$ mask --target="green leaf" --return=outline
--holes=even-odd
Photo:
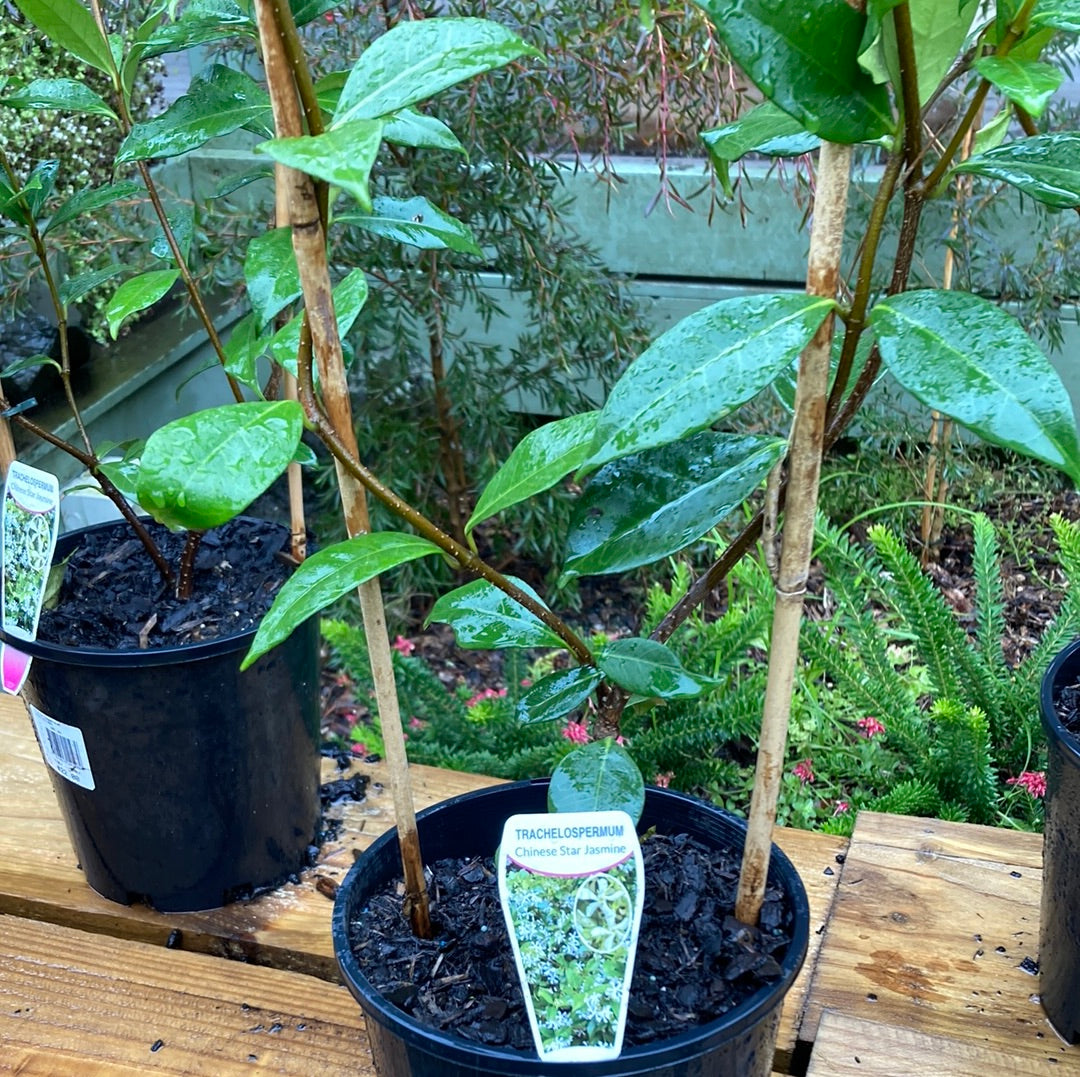
[[[101,97],[82,82],[67,78],[41,79],[35,80],[0,98],[0,104],[16,108],[57,109],[68,112],[101,115],[116,119],[116,115]]]
[[[174,269],[146,272],[126,281],[118,287],[106,307],[105,313],[111,336],[115,339],[124,320],[131,315],[147,308],[163,298],[179,277],[179,271]]]
[[[484,489],[465,528],[467,535],[482,521],[505,509],[549,488],[582,465],[588,454],[598,415],[595,410],[550,422],[529,433],[518,444]]]
[[[718,422],[763,389],[797,357],[834,306],[833,300],[799,294],[776,294],[738,297],[721,301],[687,316],[657,339],[627,370],[613,387],[597,421],[591,453],[582,470],[591,470],[619,457],[678,440]]]
[[[49,38],[51,42],[65,52],[69,52],[89,65],[109,75],[115,73],[115,63],[108,43],[87,6],[77,0],[15,0],[15,4],[22,14]]]
[[[257,165],[241,172],[230,173],[221,179],[214,191],[213,198],[223,198],[249,184],[263,180],[273,180],[273,166],[267,163]]]
[[[770,101],[752,109],[739,119],[724,126],[703,132],[701,136],[727,196],[733,195],[728,166],[749,153],[781,157],[796,156],[810,152],[820,145],[820,138],[806,132],[800,123]]]
[[[381,197],[373,200],[372,210],[370,214],[348,213],[339,214],[335,219],[340,223],[353,224],[375,235],[425,249],[449,249],[457,252],[481,255],[481,250],[469,228],[422,197],[403,199]]]
[[[644,808],[644,781],[639,769],[627,751],[610,738],[578,747],[566,756],[552,774],[548,795],[549,810],[555,812],[623,810],[637,823]]]
[[[334,127],[319,135],[270,140],[259,145],[256,149],[277,161],[340,187],[354,197],[365,212],[371,212],[372,206],[368,184],[369,176],[381,143],[383,125],[380,121],[359,119],[347,124]]]
[[[972,147],[972,156],[978,156],[1001,145],[1008,134],[1009,125],[1013,114],[1012,106],[1006,103],[992,119],[981,127],[975,135]]]
[[[412,109],[404,109],[389,117],[385,122],[384,137],[386,141],[399,145],[422,148],[441,149],[466,154],[465,149],[451,129],[444,123],[435,117],[424,114]]]
[[[527,724],[553,720],[576,710],[583,705],[604,677],[595,666],[579,666],[552,673],[535,682],[518,697],[516,712],[519,721]]]
[[[42,234],[87,212],[98,209],[124,199],[132,198],[142,193],[144,189],[140,184],[133,181],[123,181],[103,186],[87,188],[73,195],[60,205],[42,230]]]
[[[192,81],[187,94],[179,98],[161,115],[134,125],[117,152],[116,163],[176,156],[197,148],[213,138],[228,134],[251,124],[265,124],[271,116],[268,93],[246,74],[218,63]]]
[[[633,694],[648,698],[680,699],[694,697],[700,693],[701,687],[683,668],[677,656],[665,645],[654,640],[635,637],[614,640],[601,649],[596,656],[597,666],[608,679]]]
[[[1080,33],[1080,8],[1074,0],[1041,0],[1030,18],[1030,25],[1050,28],[1069,33]]]
[[[103,462],[100,466],[101,470],[126,499],[137,504],[137,480],[139,468],[138,460],[125,456],[124,460]]]
[[[997,88],[1011,101],[1032,116],[1037,117],[1043,113],[1050,99],[1060,86],[1064,77],[1061,71],[1053,65],[1033,60],[1018,60],[1012,57],[985,56],[976,60],[973,65],[977,72]]]
[[[57,175],[59,170],[59,160],[47,160],[40,162],[33,168],[23,189],[20,193],[26,200],[32,216],[36,218],[40,215],[45,203],[54,189]]]
[[[260,625],[252,646],[241,665],[244,670],[263,654],[288,637],[297,626],[346,594],[383,572],[412,560],[440,552],[438,547],[424,539],[404,533],[381,532],[361,535],[326,548],[307,558],[286,582]]]
[[[802,124],[805,130],[831,141],[848,144],[878,139],[894,130],[895,125],[885,87],[877,85],[857,64],[865,17],[842,0],[803,0],[799,3],[777,3],[771,0],[694,0],[711,18],[718,35],[730,50],[737,63],[765,96]]]
[[[172,529],[203,530],[222,525],[243,510],[277,478],[292,459],[303,431],[303,411],[296,401],[236,403],[203,410],[174,421],[154,432],[147,440],[140,461],[137,483],[138,503],[157,520]]]
[[[1043,461],[1068,473],[1076,481],[1080,481],[1080,446],[1070,398],[1050,362],[1013,317],[990,302],[965,292],[925,290],[895,295],[876,304],[870,317],[883,361],[898,381],[924,404],[956,419],[987,441]]]
[[[290,227],[271,229],[252,238],[248,245],[244,263],[244,273],[249,301],[261,327],[302,294],[299,272],[294,254]]]
[[[400,23],[378,38],[363,52],[352,69],[340,96],[333,126],[338,127],[359,119],[374,120],[431,97],[449,87],[477,75],[504,65],[525,54],[540,55],[515,35],[494,22],[475,18],[436,17]]]
[[[443,596],[436,602],[425,623],[446,622],[452,626],[458,645],[467,649],[486,649],[548,647],[564,647],[562,640],[536,616],[487,580],[477,579]],[[510,581],[538,602],[543,603],[539,595],[524,581],[509,576]]]
[[[106,281],[126,271],[129,267],[123,264],[115,264],[96,270],[88,271],[71,278],[66,279],[59,285],[58,292],[61,302],[65,307],[76,302],[95,288]]]
[[[58,373],[62,372],[62,365],[47,355],[33,355],[16,361],[5,366],[0,372],[0,378],[10,377],[24,370],[46,366],[52,366]]]
[[[224,369],[233,377],[242,384],[261,393],[261,388],[257,374],[257,361],[266,352],[269,338],[261,336],[258,331],[259,325],[254,314],[247,314],[235,324],[223,346],[225,354]]]
[[[171,230],[185,262],[189,253],[194,233],[194,207],[190,204],[182,204],[166,216]],[[150,247],[151,254],[157,258],[175,263],[174,255],[162,227],[159,222],[155,228]]]
[[[783,439],[761,436],[737,436],[706,431],[682,441],[610,463],[595,474],[575,506],[569,528],[563,579],[584,575],[621,572],[653,562],[687,547],[719,523],[756,490],[774,464],[782,457],[786,444]]]
[[[291,0],[291,4],[294,20],[297,26],[302,26],[312,21],[319,16],[331,11],[340,4],[341,0]]]
[[[172,52],[177,52],[207,44],[238,35],[257,37],[255,24],[250,16],[231,0],[189,0],[179,17],[154,31],[147,40],[143,55],[148,58]]]
[[[1039,202],[1059,209],[1080,207],[1080,132],[1066,132],[1058,134],[1040,135],[1017,140],[968,159],[953,170],[957,173],[972,173],[1010,184]]]

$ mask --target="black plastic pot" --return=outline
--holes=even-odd
[[[42,713],[81,732],[95,787],[89,790],[48,769],[75,852],[90,885],[106,898],[125,904],[143,902],[165,912],[217,908],[237,898],[280,883],[304,867],[319,817],[319,671],[317,619],[313,619],[242,674],[238,668],[255,632],[185,646],[139,651],[80,650],[38,641],[12,644],[35,657],[22,694]],[[57,560],[77,542],[81,531],[61,537]]]
[[[542,1063],[535,1054],[482,1046],[422,1025],[379,995],[364,976],[349,946],[348,923],[373,893],[401,872],[396,831],[382,835],[356,862],[339,888],[332,920],[335,954],[345,982],[363,1009],[377,1073],[382,1077],[462,1077],[481,1074],[514,1077],[579,1074],[591,1077],[650,1075],[657,1077],[754,1077],[771,1072],[782,1000],[796,978],[805,957],[809,934],[809,910],[805,889],[789,859],[774,846],[769,878],[783,887],[794,912],[794,936],[781,962],[783,976],[777,983],[761,989],[725,1017],[682,1035],[645,1046],[627,1048],[617,1060],[585,1064]],[[497,786],[448,800],[417,815],[424,860],[492,854],[500,839],[504,820],[511,814],[546,811],[547,784],[546,780]],[[655,827],[661,833],[687,833],[715,846],[740,850],[745,840],[745,823],[720,809],[673,791],[649,788],[641,828]]]
[[[1080,741],[1061,724],[1055,707],[1063,690],[1080,682],[1080,639],[1060,652],[1045,673],[1041,686],[1040,711],[1048,743],[1048,760],[1043,849],[1043,877],[1039,953],[1040,991],[1043,1008],[1055,1030],[1069,1043],[1080,1043]]]

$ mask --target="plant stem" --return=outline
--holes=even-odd
[[[180,572],[175,591],[175,595],[178,600],[186,600],[190,598],[193,592],[193,583],[195,559],[205,531],[201,530],[189,530],[186,534],[185,544],[180,563]]]
[[[789,477],[760,742],[735,914],[743,922],[756,924],[764,895],[787,737],[803,602],[813,545],[818,486],[823,449],[834,316],[828,316],[804,350],[800,362],[789,456]],[[821,149],[807,272],[807,294],[835,298],[839,287],[840,264],[852,152],[851,147],[824,142]]]

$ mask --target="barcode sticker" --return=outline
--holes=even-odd
[[[57,773],[71,782],[88,790],[94,790],[95,784],[82,733],[78,728],[60,723],[28,703],[29,709],[43,756],[47,764]]]

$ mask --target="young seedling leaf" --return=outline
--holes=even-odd
[[[359,119],[370,120],[385,116],[431,97],[452,85],[504,65],[526,54],[540,55],[515,35],[496,23],[478,18],[438,17],[400,23],[371,43],[356,62],[341,92],[333,126],[338,127]]]
[[[976,60],[974,64],[976,71],[999,90],[1012,102],[1034,117],[1040,116],[1063,81],[1063,73],[1052,64],[1030,60],[1018,60],[1012,57],[985,56]]]
[[[105,314],[111,336],[115,339],[121,325],[126,318],[149,307],[162,298],[179,278],[179,270],[152,270],[123,282],[113,295],[106,307]]]
[[[562,640],[535,615],[487,580],[479,578],[439,598],[426,621],[445,622],[452,626],[458,645],[467,649],[527,648],[536,647],[563,647]],[[537,601],[543,603],[538,594],[524,581],[509,576],[512,582]]]
[[[54,109],[68,112],[101,115],[116,120],[116,114],[97,93],[78,80],[66,78],[43,78],[33,80],[25,85],[0,97],[0,104],[16,108]]]
[[[540,679],[526,689],[518,698],[516,713],[519,720],[524,723],[535,723],[557,719],[578,709],[585,703],[603,679],[602,673],[595,666],[578,666],[569,669],[559,670]]]
[[[547,423],[526,435],[518,444],[484,489],[466,526],[466,534],[470,533],[479,523],[505,509],[549,488],[582,465],[588,454],[599,412],[591,411]]]
[[[123,181],[98,187],[87,188],[73,195],[61,204],[42,230],[42,234],[83,214],[124,199],[132,198],[143,193],[143,186],[133,181]]]
[[[1080,132],[1065,132],[1058,134],[1039,135],[1010,142],[968,159],[952,171],[959,173],[972,173],[1009,184],[1038,201],[1057,209],[1080,207]]]
[[[685,317],[651,344],[630,366],[614,386],[598,418],[591,451],[581,469],[585,473],[618,458],[672,442],[717,423],[764,388],[797,357],[834,306],[833,300],[793,293],[744,296],[723,300]]]
[[[665,645],[653,640],[637,637],[613,640],[596,655],[597,666],[609,679],[629,692],[646,698],[655,697],[670,699],[690,698],[699,694],[702,687],[683,668],[677,656]]]
[[[438,547],[424,539],[404,533],[380,532],[360,535],[319,551],[305,560],[284,585],[261,623],[251,648],[240,666],[245,669],[261,656],[289,636],[296,627],[363,583],[392,568],[427,555],[440,553]]]
[[[738,436],[705,431],[684,440],[610,463],[596,473],[575,505],[568,535],[564,578],[627,571],[682,550],[712,529],[755,491],[785,450],[786,440],[762,436]]]
[[[299,272],[294,254],[290,227],[282,227],[270,230],[256,236],[249,242],[244,263],[244,273],[248,297],[259,326],[265,325],[278,313],[302,294]]]
[[[614,810],[623,810],[637,823],[643,810],[645,793],[642,775],[629,753],[612,738],[578,747],[561,761],[552,774],[548,795],[549,811],[556,812]]]
[[[97,24],[87,5],[77,0],[15,0],[15,6],[32,23],[60,50],[71,53],[92,67],[110,75],[115,71],[115,63],[108,43]]]
[[[157,520],[172,529],[203,530],[222,525],[243,510],[279,476],[292,459],[303,431],[303,412],[298,402],[286,400],[225,405],[197,412],[174,421],[154,432],[147,440],[140,462],[136,488],[140,505]]]
[[[445,249],[479,256],[482,252],[469,228],[422,197],[408,199],[374,198],[371,214],[345,213],[337,215],[336,222],[352,224],[374,235],[404,243],[423,249]]]
[[[1070,398],[1053,366],[1013,317],[989,301],[966,292],[920,290],[889,297],[875,305],[870,318],[883,361],[900,384],[926,405],[954,418],[985,440],[1053,465],[1080,482],[1080,443]]]

